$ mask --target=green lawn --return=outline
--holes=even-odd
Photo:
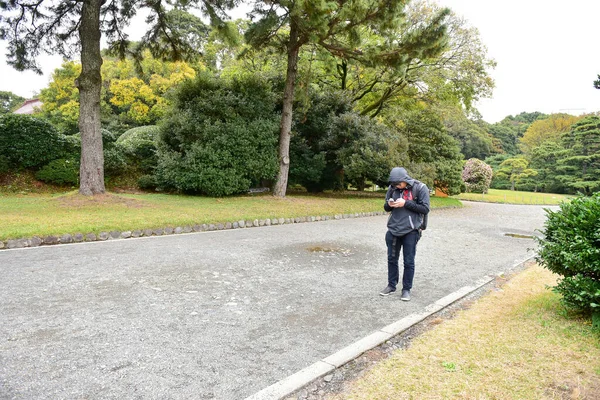
[[[159,194],[110,194],[88,198],[81,196],[75,192],[64,194],[0,195],[0,240],[71,233],[95,233],[114,230],[120,231],[151,228],[172,227],[208,223],[217,223],[281,217],[288,218],[306,216],[329,215],[378,211],[382,210],[384,193],[356,193],[320,195],[293,194],[284,199],[279,199],[269,195],[244,196],[225,198],[216,198]],[[461,202],[455,199],[432,198],[432,208],[449,207],[461,207]]]
[[[556,205],[565,200],[568,200],[571,196],[558,194],[526,192],[505,190],[490,189],[487,194],[467,193],[463,193],[453,197],[461,200],[514,204],[527,204],[550,205]]]

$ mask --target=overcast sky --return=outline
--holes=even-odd
[[[524,111],[528,112],[539,111],[546,113],[565,112],[575,114],[600,111],[600,90],[593,89],[593,82],[600,73],[600,52],[598,48],[598,31],[597,19],[600,14],[600,1],[594,0],[549,1],[545,0],[436,0],[441,5],[446,6],[467,19],[469,23],[479,29],[482,41],[488,48],[488,55],[496,60],[498,65],[491,73],[496,83],[492,99],[483,99],[476,105],[487,122],[496,122],[508,115],[514,115]],[[6,65],[5,44],[0,41],[0,90],[11,91],[24,97],[30,97],[48,84],[53,69],[60,66],[61,60],[58,56],[42,57],[43,77],[30,72],[18,72]]]

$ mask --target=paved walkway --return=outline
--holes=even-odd
[[[412,302],[401,302],[396,295],[384,298],[376,294],[386,283],[385,216],[114,241],[1,251],[0,262],[0,398],[37,399],[77,398],[128,399],[242,399],[329,355],[380,328],[419,310],[461,287],[505,269],[531,255],[533,240],[508,237],[504,233],[530,234],[543,227],[545,215],[541,207],[467,203],[465,208],[433,211],[429,219],[429,227],[419,245]]]

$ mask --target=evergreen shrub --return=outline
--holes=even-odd
[[[352,104],[348,94],[341,91],[329,91],[321,93],[310,91],[310,108],[294,113],[293,133],[290,145],[290,159],[289,184],[294,185],[301,185],[309,191],[314,193],[332,189],[337,190],[343,190],[345,186],[342,166],[337,157],[337,153],[340,148],[340,141],[334,139],[337,132],[332,132],[331,128],[336,118],[344,114],[352,112]],[[298,104],[297,110],[303,105]]]
[[[8,157],[4,155],[0,155],[0,174],[6,173],[10,171],[10,162]]]
[[[157,187],[157,183],[154,175],[148,174],[147,175],[143,175],[138,178],[137,184],[139,188],[144,189],[153,189]]]
[[[60,134],[56,128],[45,120],[28,115],[14,114],[0,115],[0,155],[4,160],[5,168],[16,169],[39,168],[52,160],[64,157],[71,147],[65,135]]]
[[[114,176],[122,174],[125,170],[127,166],[127,160],[124,154],[119,147],[114,145],[105,146],[103,150],[104,156],[104,170],[106,175],[110,176]]]
[[[539,247],[537,261],[546,268],[562,277],[554,290],[562,295],[563,302],[568,307],[588,315],[595,315],[596,323],[600,323],[600,191],[589,197],[578,197],[569,202],[562,202],[558,211],[546,210],[547,216],[543,233],[545,237],[538,239]]]
[[[36,178],[47,183],[50,183],[62,185],[77,185],[79,182],[79,162],[71,159],[58,159],[52,161],[48,164],[40,169],[36,174]]]
[[[148,126],[142,126],[130,129],[123,133],[116,141],[116,146],[120,148],[130,163],[138,167],[145,172],[151,172],[156,165],[157,161],[156,153],[157,151],[156,143],[161,129],[155,125]]]
[[[403,165],[402,154],[406,152],[407,144],[403,143],[398,135],[394,135],[391,129],[371,118],[353,112],[349,112],[336,117],[329,128],[329,141],[335,143],[333,147],[337,147],[336,158],[344,173],[343,177],[344,183],[348,183],[360,190],[364,190],[368,181],[384,186],[388,183],[390,169],[398,165]]]
[[[214,196],[223,196],[246,192],[254,185],[261,185],[263,180],[272,180],[278,171],[277,146],[280,116],[277,111],[277,98],[268,83],[253,77],[236,78],[231,80],[218,79],[205,75],[199,75],[196,80],[184,82],[176,96],[176,104],[161,126],[161,132],[157,148],[158,161],[155,171],[155,177],[158,188]]]

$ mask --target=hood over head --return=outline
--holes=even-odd
[[[407,172],[404,168],[400,167],[396,167],[391,170],[389,180],[390,183],[395,182],[406,182],[409,186],[413,185],[415,180],[409,176]]]

